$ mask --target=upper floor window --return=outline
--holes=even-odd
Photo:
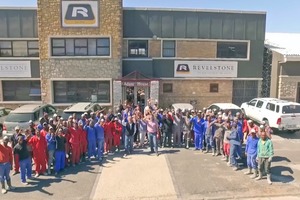
[[[176,53],[176,42],[173,40],[166,40],[164,41],[163,42],[163,57],[175,57]]]
[[[38,41],[22,41],[24,40],[17,41],[3,40],[1,41],[0,42],[0,57],[39,57],[39,48]]]
[[[148,41],[146,40],[129,40],[128,43],[128,56],[131,57],[148,57]]]
[[[108,38],[53,38],[51,41],[52,56],[110,56],[110,39]]]
[[[247,59],[248,57],[248,43],[246,42],[218,42],[217,45],[217,58],[238,58]]]

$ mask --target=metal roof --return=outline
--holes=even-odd
[[[300,33],[266,33],[265,38],[265,46],[273,51],[277,52],[285,56],[290,57],[300,57]]]

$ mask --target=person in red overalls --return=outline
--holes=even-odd
[[[114,127],[113,131],[114,141],[114,145],[116,149],[116,151],[118,151],[119,153],[120,149],[119,150],[120,142],[120,137],[122,133],[122,125],[119,121],[118,118],[115,118],[114,121]]]
[[[83,123],[81,122],[79,122],[78,132],[79,132],[80,147],[80,151],[81,161],[85,161],[85,154],[86,156],[88,142],[87,141],[87,134],[85,130],[83,128]]]
[[[36,133],[36,135],[32,137],[29,141],[29,142],[32,146],[33,150],[33,156],[36,168],[36,173],[35,177],[37,177],[41,174],[47,175],[46,169],[47,157],[46,159],[47,149],[47,145],[46,138],[42,135],[41,134],[39,130],[37,130]]]
[[[73,167],[75,167],[75,164],[79,164],[80,158],[80,133],[79,131],[77,122],[74,122],[73,125],[73,127],[69,127],[70,138],[69,143],[70,141],[72,155],[71,162]]]
[[[113,131],[114,125],[112,121],[111,122],[108,116],[106,116],[106,121],[103,126],[104,128],[104,137],[105,139],[104,152],[105,150],[104,154],[106,154],[110,152],[112,145],[113,135]]]

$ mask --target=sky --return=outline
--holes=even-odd
[[[258,11],[267,11],[267,32],[281,32],[296,33],[300,33],[300,26],[299,22],[300,16],[300,0],[234,0],[123,0],[124,7],[148,7],[171,8],[185,8],[210,9],[233,10]],[[25,6],[36,7],[37,0],[0,0],[0,7],[5,6],[18,6],[16,7]]]

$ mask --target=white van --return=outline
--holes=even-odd
[[[255,121],[260,123],[263,121],[267,122],[271,127],[280,130],[286,130],[294,132],[300,130],[300,104],[298,103],[286,101],[274,98],[256,98],[248,102],[242,104],[241,108],[245,115],[249,118]]]

